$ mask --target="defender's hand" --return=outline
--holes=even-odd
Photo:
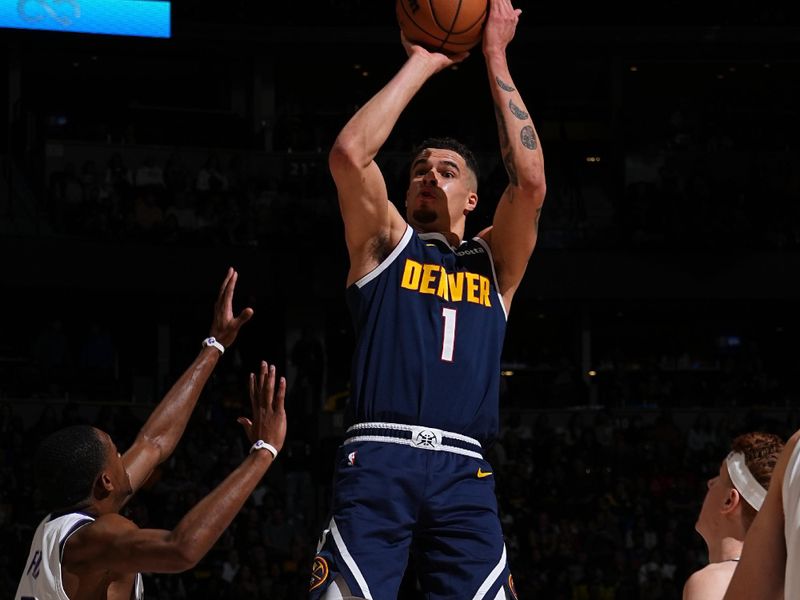
[[[234,342],[241,326],[253,316],[253,309],[248,307],[242,310],[240,314],[234,318],[232,311],[232,301],[238,274],[233,268],[229,268],[226,276],[221,286],[217,300],[215,304],[214,315],[210,331],[210,335],[216,338],[226,348]]]
[[[249,386],[249,392],[252,408],[252,420],[241,416],[237,421],[243,426],[246,434],[251,443],[260,439],[272,445],[278,450],[282,448],[286,434],[286,416],[284,408],[284,402],[286,387],[285,378],[281,377],[276,390],[276,371],[274,365],[270,366],[262,361],[258,375],[250,373]]]

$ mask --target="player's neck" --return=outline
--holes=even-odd
[[[463,240],[463,231],[460,233],[447,230],[447,231],[436,230],[432,229],[429,230],[418,227],[416,228],[419,233],[429,233],[427,234],[435,233],[440,235],[444,237],[450,246],[454,248],[458,248]]]
[[[448,231],[442,233],[448,241],[451,246],[457,248],[459,247],[463,239],[463,232],[460,233]]]
[[[719,563],[738,560],[741,555],[743,544],[743,537],[739,539],[733,536],[726,536],[708,545],[710,563]]]

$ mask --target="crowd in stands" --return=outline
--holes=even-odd
[[[138,164],[130,164],[122,149],[109,155],[104,165],[92,160],[69,162],[51,173],[43,216],[58,234],[103,242],[252,247],[277,247],[291,239],[314,242],[315,247],[341,239],[335,193],[326,168],[326,156],[322,153],[285,154],[275,157],[280,172],[265,174],[236,152],[223,161],[216,152],[210,152],[206,164],[190,168],[177,150],[158,161],[152,153]],[[539,247],[548,249],[687,250],[788,250],[800,248],[800,216],[790,200],[797,183],[792,167],[794,154],[757,150],[748,155],[736,150],[648,144],[633,149],[625,156],[625,180],[613,183],[590,165],[568,177],[560,171],[561,163],[554,157],[546,210],[541,221]],[[476,230],[490,223],[493,207],[502,190],[504,175],[500,162],[484,153],[487,172],[481,184],[481,197],[485,199],[469,225]],[[406,154],[390,154],[385,160],[394,199],[403,197]]]
[[[278,244],[290,235],[301,237],[313,234],[314,219],[301,227],[300,219],[312,202],[316,204],[312,213],[319,219],[336,206],[327,207],[333,200],[323,200],[320,184],[309,170],[315,168],[310,162],[285,164],[286,172],[279,178],[262,179],[258,173],[242,172],[241,156],[234,155],[224,165],[216,153],[210,154],[205,164],[193,171],[184,164],[178,151],[173,153],[162,163],[149,154],[139,165],[128,165],[123,153],[115,152],[103,166],[88,160],[78,168],[71,162],[51,174],[47,212],[59,234],[105,242],[127,242],[163,245],[244,246],[254,247],[265,243]],[[294,173],[295,168],[303,169],[304,173]],[[300,196],[296,193],[300,188],[306,193]]]

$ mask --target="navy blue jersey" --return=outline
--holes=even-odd
[[[440,233],[417,233],[409,225],[400,243],[378,267],[348,288],[347,299],[355,327],[357,339],[353,362],[350,409],[356,421],[387,422],[434,427],[483,440],[494,438],[497,432],[500,361],[507,316],[498,291],[490,249],[482,239],[476,238],[464,242],[455,250]]]

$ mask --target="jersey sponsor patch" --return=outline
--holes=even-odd
[[[352,466],[356,464],[357,451],[353,451],[348,454],[348,458],[347,459],[348,465]]]
[[[477,472],[477,477],[480,479],[485,478],[490,476],[494,473],[490,471],[483,471],[480,467]]]
[[[313,563],[309,591],[313,591],[325,583],[329,575],[329,569],[327,561],[322,556],[316,556]]]
[[[473,248],[457,251],[454,253],[458,256],[471,255],[485,254],[485,250],[479,246]]]

